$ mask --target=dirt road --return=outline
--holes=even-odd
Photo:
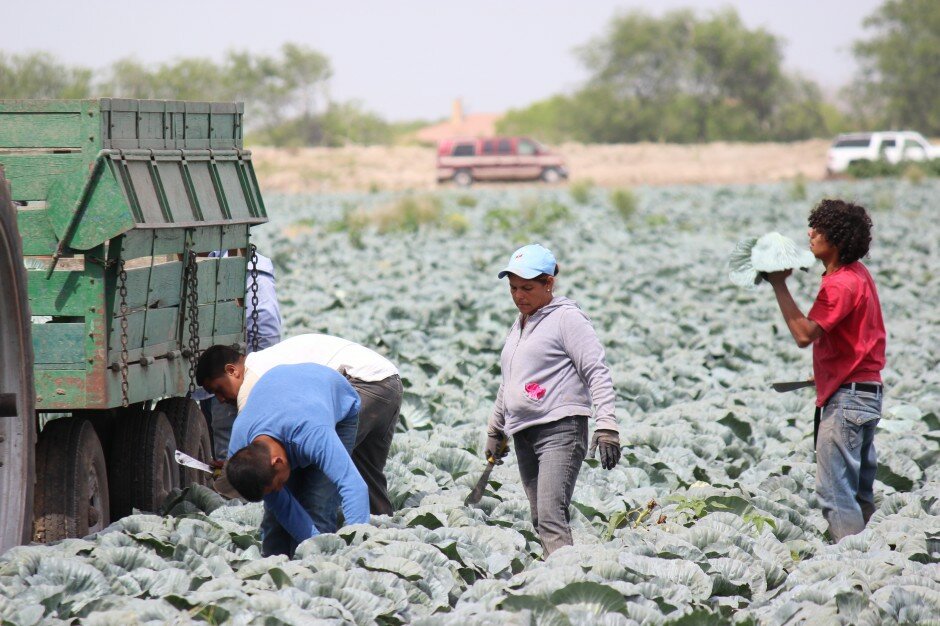
[[[824,176],[827,140],[811,140],[794,143],[717,143],[688,145],[647,143],[615,145],[563,144],[556,149],[567,158],[572,181],[589,179],[598,185],[607,187],[653,185],[717,183],[755,183],[794,179],[801,176],[808,180],[820,179]],[[290,149],[252,148],[257,174],[264,191],[295,193],[312,192],[426,189],[436,188],[434,177],[435,152],[433,148],[409,146],[395,147],[369,147],[319,148]]]

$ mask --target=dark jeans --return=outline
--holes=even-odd
[[[316,465],[292,469],[286,487],[311,517],[319,533],[334,533],[337,529],[337,510],[341,502],[338,490],[334,483]],[[277,521],[272,511],[265,506],[263,519],[261,525],[262,547],[262,555],[285,554],[292,556],[298,544],[291,536]],[[355,443],[358,420],[355,416],[336,423],[336,431],[347,452],[351,452]]]
[[[817,466],[816,489],[824,518],[828,521],[830,537],[836,542],[849,535],[860,533],[875,511],[873,485],[877,468],[877,457],[874,443],[875,431],[881,416],[882,394],[845,389],[838,389],[822,408],[816,450]]]
[[[576,481],[586,452],[588,439],[588,418],[584,416],[571,416],[549,423],[532,426],[514,434],[513,439],[524,489],[529,500],[532,520],[547,555],[564,546],[573,544],[569,522],[569,508]]]
[[[359,394],[361,401],[358,431],[352,457],[355,465],[368,487],[370,508],[370,513],[376,515],[391,515],[394,511],[388,496],[386,479],[384,470],[395,430],[398,422],[403,390],[401,380],[398,374],[377,382],[367,382],[352,378],[348,380]]]

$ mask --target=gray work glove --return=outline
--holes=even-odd
[[[592,459],[595,455],[595,453],[599,448],[601,465],[604,469],[609,470],[616,466],[620,459],[621,453],[619,435],[616,431],[603,429],[595,430],[587,457]]]
[[[491,461],[495,464],[503,464],[502,459],[509,453],[509,444],[508,437],[504,432],[493,427],[489,427],[487,431],[487,440],[484,453],[487,461]]]

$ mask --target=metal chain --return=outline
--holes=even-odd
[[[128,292],[127,287],[127,273],[125,269],[125,260],[121,258],[119,268],[118,279],[120,300],[121,352],[121,364],[120,362],[121,375],[122,407],[128,407],[129,403],[128,390],[129,392],[128,373],[128,315],[127,296]]]
[[[189,374],[190,380],[187,398],[196,390],[196,366],[200,350],[199,322],[198,317],[198,281],[197,254],[190,249],[186,269],[187,306],[189,338]]]
[[[254,244],[250,244],[249,248],[251,265],[250,274],[251,281],[250,284],[251,300],[250,323],[248,328],[249,352],[253,352],[258,350],[260,341],[260,331],[258,327],[258,321],[259,315],[258,308],[259,300],[258,293],[259,289],[258,280],[258,258],[257,249]]]

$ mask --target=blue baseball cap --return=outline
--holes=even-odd
[[[557,267],[556,259],[550,250],[538,244],[531,244],[522,247],[513,253],[505,269],[497,274],[500,279],[511,273],[525,279],[532,279],[542,274],[554,275]]]

